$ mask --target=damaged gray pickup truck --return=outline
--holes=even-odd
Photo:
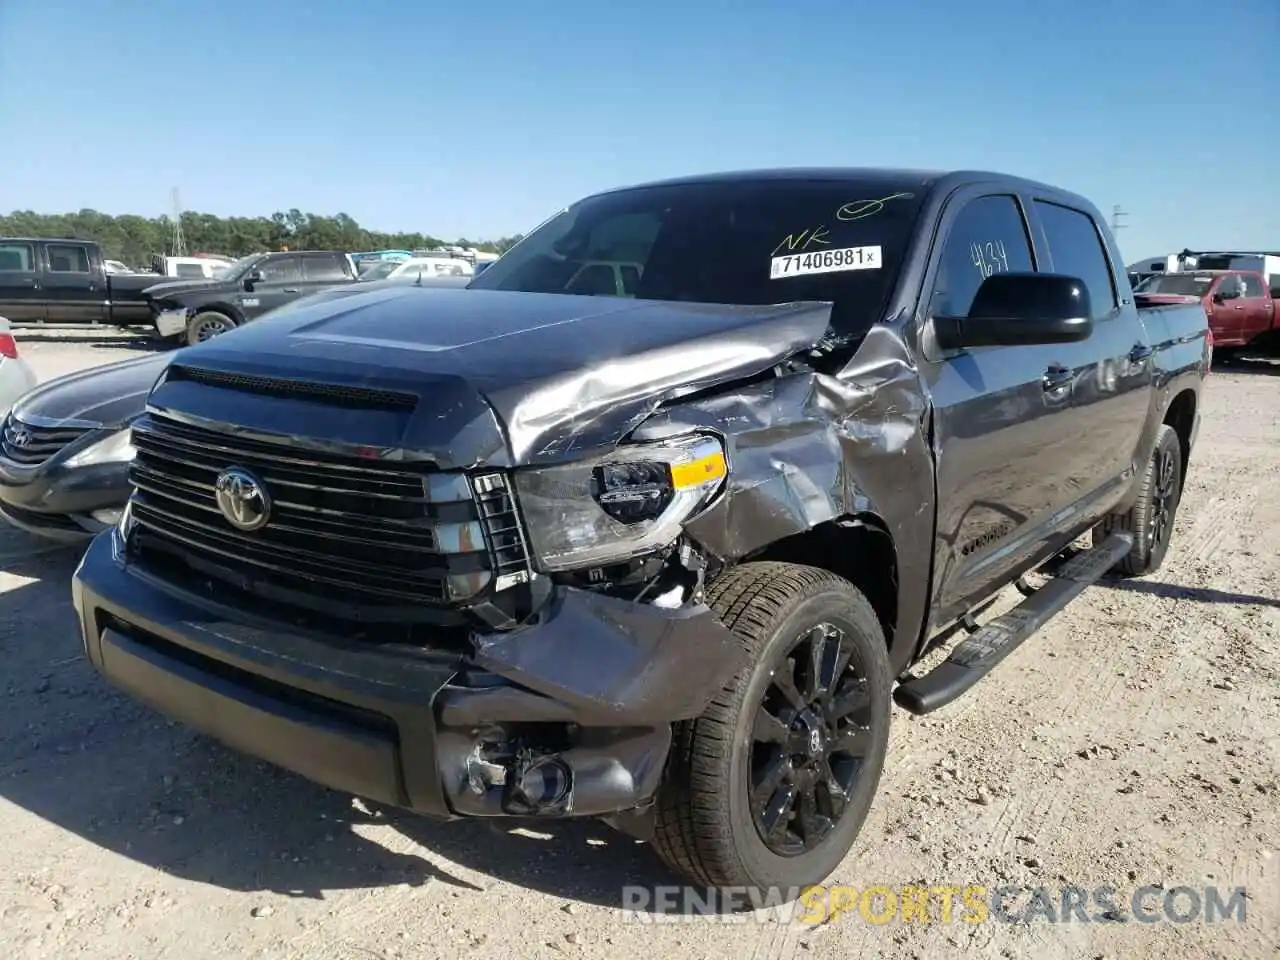
[[[856,170],[771,171],[698,177],[600,193],[557,213],[461,291],[403,286],[300,307],[273,324],[254,324],[176,354],[133,426],[132,498],[119,525],[94,539],[73,580],[87,657],[112,684],[224,742],[343,791],[438,817],[597,817],[651,842],[666,861],[696,883],[792,889],[824,879],[849,851],[870,809],[885,760],[892,704],[922,714],[953,701],[1103,574],[1139,575],[1158,568],[1170,542],[1209,365],[1206,318],[1200,305],[1139,307],[1100,213],[1082,197],[1003,174]],[[1014,586],[1025,595],[1012,611],[981,625],[977,619],[997,593]],[[939,638],[969,632],[931,672],[911,673]]]

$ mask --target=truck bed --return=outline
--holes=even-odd
[[[1141,294],[1134,294],[1134,301],[1153,346],[1159,347],[1205,339],[1207,328],[1207,318],[1202,306],[1198,301],[1172,304],[1153,300]]]

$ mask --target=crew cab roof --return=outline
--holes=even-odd
[[[36,243],[40,242],[57,243],[82,243],[98,245],[98,241],[86,238],[70,237],[38,237],[10,236],[0,235],[0,239],[9,242],[17,242]]]
[[[966,185],[992,182],[1067,200],[1082,209],[1095,210],[1093,204],[1084,197],[1046,183],[993,171],[971,170],[943,170],[877,167],[787,167],[715,172],[647,182],[601,191],[593,196],[602,196],[627,190],[685,185],[772,181],[825,182],[855,181],[863,185],[882,181],[890,189],[902,186],[905,181],[915,183],[925,190],[936,190],[946,193]]]

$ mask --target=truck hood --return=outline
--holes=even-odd
[[[255,323],[179,352],[174,368],[151,396],[152,407],[237,426],[242,431],[292,434],[303,445],[348,445],[377,450],[380,457],[425,457],[447,468],[514,465],[577,458],[615,445],[665,401],[755,375],[818,344],[828,330],[831,304],[811,302],[751,307],[398,285],[296,308],[268,323]],[[332,407],[321,413],[303,397],[316,397],[315,383],[331,385]],[[314,386],[297,390],[288,381]]]
[[[147,393],[174,356],[166,353],[150,355],[81,371],[56,378],[40,385],[23,397],[12,411],[18,416],[47,418],[54,421],[76,420],[108,426],[121,425],[143,411]]]

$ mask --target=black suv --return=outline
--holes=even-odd
[[[157,284],[144,291],[150,303],[157,332],[164,338],[180,338],[187,346],[204,341],[326,286],[354,282],[359,274],[349,254],[332,251],[289,251],[252,254],[234,261],[213,280],[181,280]]]

